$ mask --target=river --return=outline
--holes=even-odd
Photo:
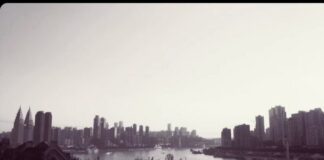
[[[179,159],[186,160],[224,160],[226,159],[218,158],[214,158],[213,156],[209,156],[202,154],[192,154],[189,149],[124,149],[122,150],[116,150],[107,152],[103,151],[98,152],[100,153],[95,154],[91,154],[77,153],[73,154],[74,156],[79,158],[81,160],[95,160],[99,157],[100,160],[134,160],[137,158],[145,160],[151,160],[153,156],[154,160],[165,160],[165,156],[170,153],[174,155],[174,160],[181,160]]]

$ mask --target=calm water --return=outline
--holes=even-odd
[[[95,160],[99,156],[100,160],[135,160],[135,158],[143,158],[143,160],[148,160],[149,157],[150,159],[154,156],[154,160],[165,160],[165,156],[169,153],[173,154],[174,158],[174,160],[178,160],[182,157],[182,160],[226,160],[224,159],[219,158],[215,158],[212,156],[208,156],[201,154],[192,154],[189,149],[137,149],[130,149],[128,150],[118,150],[112,151],[107,153],[102,151],[97,154],[74,154],[74,156],[79,158],[82,160]]]

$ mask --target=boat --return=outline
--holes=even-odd
[[[91,146],[87,147],[87,150],[88,154],[97,154],[99,152],[98,148],[93,145],[89,145]]]
[[[162,149],[162,146],[157,144],[154,146],[154,149]]]
[[[190,151],[194,154],[202,154],[202,151],[197,150],[197,151],[193,149],[190,149]]]

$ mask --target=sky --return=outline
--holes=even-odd
[[[227,127],[233,129],[234,126],[245,123],[253,130],[255,125],[255,116],[260,115],[264,116],[266,128],[268,124],[268,110],[277,105],[284,106],[288,116],[301,110],[307,111],[314,108],[321,108],[324,104],[324,20],[324,4],[182,4],[86,4],[4,4],[0,10],[0,132],[11,130],[15,116],[20,106],[25,117],[29,106],[33,114],[40,110],[53,112],[53,126],[72,126],[80,128],[92,126],[95,114],[106,118],[111,127],[114,122],[123,121],[126,127],[134,123],[148,125],[152,131],[167,130],[167,123],[172,123],[172,128],[184,126],[189,130],[196,129],[198,135],[208,138],[220,137],[222,128]]]

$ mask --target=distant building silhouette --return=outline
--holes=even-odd
[[[101,117],[103,118],[100,118],[100,129],[101,127],[100,139],[102,144],[100,145],[105,145],[107,140],[107,131],[108,129],[106,128],[107,124],[105,118]]]
[[[41,142],[44,141],[51,142],[52,138],[52,116],[51,112],[46,112],[45,115],[43,111],[39,111],[36,113],[35,120],[35,125],[33,133],[33,139],[36,144]]]
[[[24,139],[24,124],[23,115],[21,109],[21,107],[20,107],[16,115],[15,122],[14,120],[14,124],[11,134],[11,139],[12,143],[11,143],[14,147],[19,145],[23,143]]]
[[[30,108],[29,109],[26,115],[24,125],[24,142],[31,141],[33,141],[33,136],[34,126],[32,114]]]
[[[322,111],[320,108],[316,108],[306,113],[305,119],[306,139],[306,145],[309,146],[320,146],[324,147],[324,116]]]
[[[256,119],[256,123],[254,133],[257,138],[262,141],[263,141],[265,137],[264,124],[264,117],[260,115],[258,116],[256,116],[255,121]]]
[[[265,133],[265,139],[266,141],[270,141],[271,140],[270,133],[270,128],[268,128],[270,127],[266,128]]]
[[[56,144],[60,144],[60,137],[62,136],[61,133],[61,128],[59,127],[52,127],[52,141],[56,143]]]
[[[169,138],[170,137],[172,136],[172,132],[171,123],[168,123],[167,128]]]
[[[117,139],[118,137],[118,124],[116,121],[114,124],[113,131],[113,135],[114,139]]]
[[[99,139],[100,137],[101,130],[100,129],[100,120],[98,115],[96,115],[94,119],[93,128],[93,138],[95,139]]]
[[[288,128],[287,133],[288,141],[290,146],[302,146],[306,144],[305,121],[306,112],[302,111],[297,112],[299,113],[293,114],[292,114],[290,118],[288,118],[287,126]]]
[[[177,127],[175,127],[174,134],[175,136],[179,136],[179,128]]]
[[[224,147],[231,147],[231,142],[232,144],[231,137],[231,130],[227,128],[224,128],[221,133],[221,146]]]
[[[136,135],[137,135],[137,126],[134,122],[133,127],[133,134]]]
[[[143,125],[140,125],[139,128],[139,136],[143,136],[144,134]]]
[[[236,126],[234,128],[234,137],[233,144],[234,142],[234,147],[241,148],[249,148],[251,147],[251,143],[250,138],[251,140],[250,130],[250,126],[245,124],[240,125]]]
[[[281,106],[277,106],[272,108],[269,110],[269,119],[270,137],[271,139],[275,144],[282,145],[284,144],[284,141],[286,137],[287,131],[287,122],[285,108]]]
[[[93,133],[92,132],[92,128],[88,127],[87,127],[85,128],[84,129],[84,140],[86,145],[89,145],[91,141],[91,138]]]
[[[145,129],[145,136],[149,136],[149,126],[146,126]]]
[[[119,138],[123,133],[124,131],[123,121],[119,121],[119,127],[118,125],[117,134]]]
[[[196,130],[192,130],[191,134],[189,135],[192,137],[196,137],[197,135],[197,131]]]
[[[51,112],[46,112],[45,115],[44,131],[44,141],[51,142],[51,138],[52,124],[52,116]]]
[[[35,143],[39,143],[43,141],[44,141],[44,136],[45,120],[45,115],[43,111],[38,111],[35,116],[35,124],[34,131],[33,136],[34,134],[33,138]]]

